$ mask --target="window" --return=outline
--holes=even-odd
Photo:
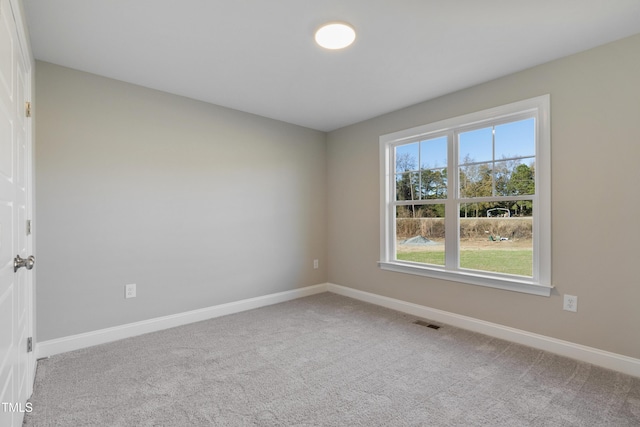
[[[550,278],[550,134],[549,95],[527,100],[386,135],[380,136],[381,160],[381,259],[379,265],[383,269],[547,296],[552,288]]]

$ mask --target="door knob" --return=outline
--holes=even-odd
[[[32,255],[25,259],[22,259],[18,254],[14,259],[14,273],[15,271],[16,273],[19,268],[24,267],[28,270],[32,269],[35,263],[35,257]]]

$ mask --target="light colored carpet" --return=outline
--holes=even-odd
[[[640,379],[512,343],[444,325],[438,330],[414,324],[414,317],[333,294],[327,293],[60,355],[39,362],[32,402],[34,411],[26,416],[25,426],[465,426],[640,426]]]

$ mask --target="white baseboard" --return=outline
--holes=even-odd
[[[330,283],[326,283],[263,296],[162,317],[37,343],[35,349],[37,358],[48,357],[57,354],[183,325],[279,303],[328,291],[334,293],[420,317],[543,350],[634,376],[640,377],[640,360],[626,356],[505,326],[453,313]]]
[[[391,298],[330,283],[326,285],[328,291],[334,293],[420,317],[524,345],[582,361],[637,377],[640,377],[640,359],[630,357],[606,351],[517,329],[465,316]]]
[[[328,291],[326,283],[243,300],[176,314],[94,331],[41,342],[37,343],[35,349],[37,358],[49,357],[58,354],[148,333],[235,313],[275,304]]]

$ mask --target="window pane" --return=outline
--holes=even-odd
[[[533,262],[533,239],[532,200],[516,201],[460,204],[460,251],[459,264],[461,268],[490,272],[519,275],[531,277]]]
[[[445,207],[443,203],[433,205],[422,205],[400,206],[396,207],[396,259],[401,260],[443,266],[445,261],[445,230],[444,215]]]
[[[518,160],[514,160],[502,162],[496,162],[495,169],[496,195],[505,196],[530,195],[535,194],[535,187],[534,166],[533,159],[528,159],[528,164]]]
[[[532,118],[524,120],[503,124],[495,127],[495,156],[496,160],[508,158],[535,156],[535,120]]]
[[[460,166],[459,171],[459,175],[460,197],[487,197],[493,195],[493,169],[492,171],[493,162],[486,163]]]
[[[395,149],[396,173],[411,171],[418,171],[419,162],[418,164],[419,156],[419,143],[413,143],[397,146]]]
[[[504,161],[500,162],[495,162],[493,172],[492,170],[494,190],[494,195],[502,196],[507,195],[508,191],[510,175],[511,175],[511,169],[517,161]]]
[[[420,169],[441,169],[447,167],[447,139],[446,135],[441,137],[420,142]]]
[[[422,193],[421,195],[422,199],[447,199],[447,171],[445,167],[444,169],[422,170],[420,174],[421,178],[421,189]]]
[[[460,133],[458,137],[459,145],[459,163],[464,164],[474,162],[493,161],[493,142],[492,127],[488,127],[472,131]]]
[[[396,200],[400,201],[413,200],[419,200],[421,191],[420,188],[420,175],[416,172],[406,172],[408,173],[396,174]]]

